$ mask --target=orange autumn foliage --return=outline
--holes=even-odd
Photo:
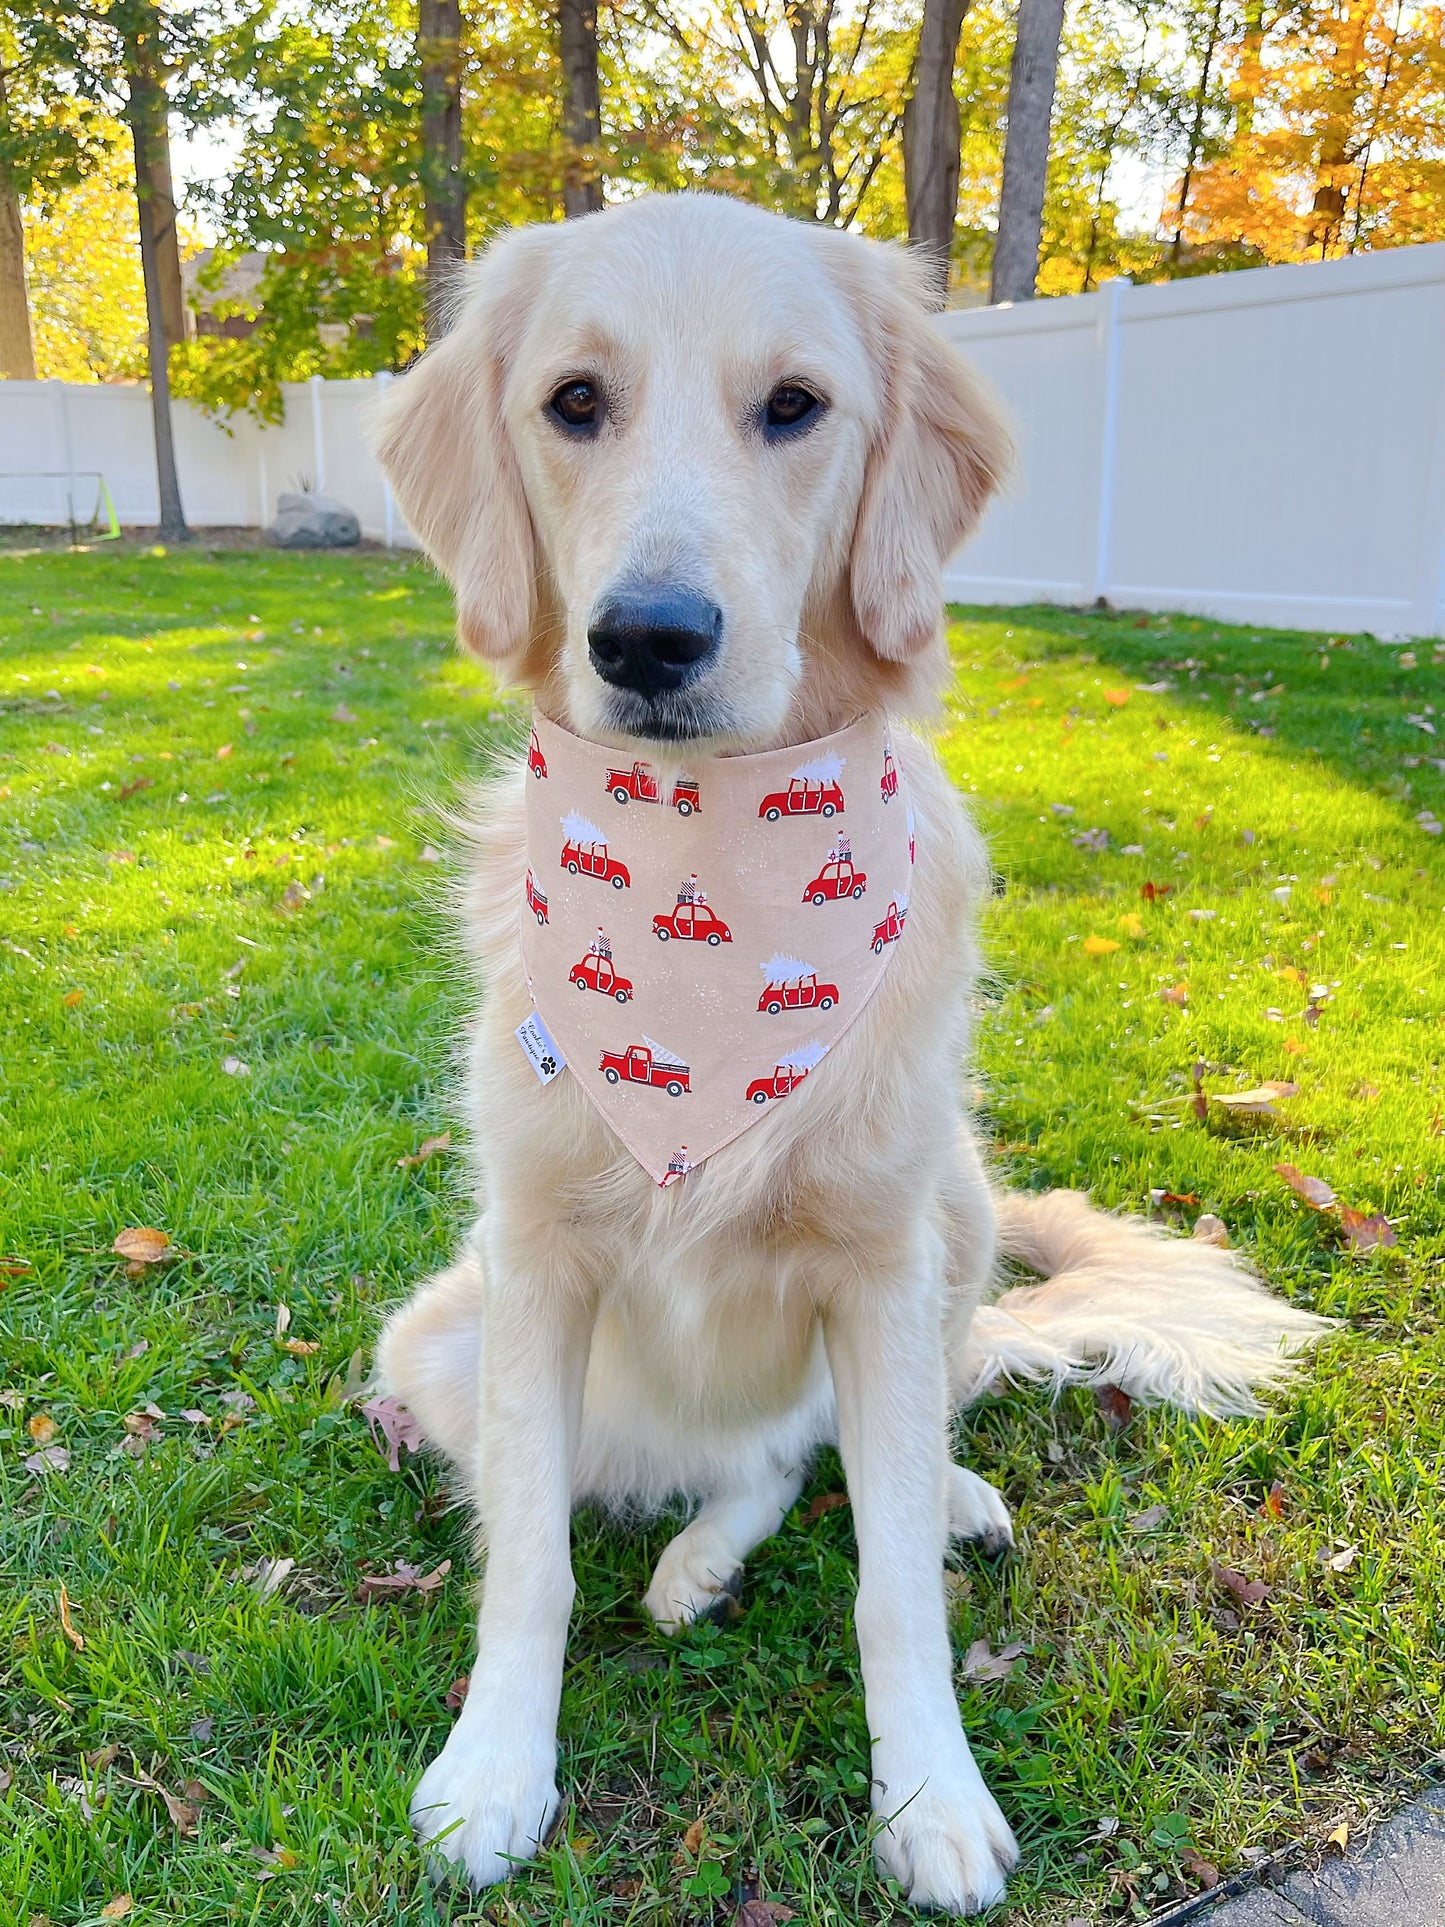
[[[1246,8],[1243,29],[1224,51],[1235,123],[1222,151],[1196,169],[1190,182],[1184,239],[1195,258],[1239,251],[1265,264],[1323,258],[1368,248],[1445,239],[1445,6],[1406,6],[1402,0],[1304,0],[1270,15],[1262,6]]]

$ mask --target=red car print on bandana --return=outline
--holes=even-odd
[[[845,811],[844,795],[839,782],[845,759],[829,755],[806,762],[792,771],[787,788],[767,793],[759,806],[758,815],[773,823],[784,817],[819,815],[830,818]]]
[[[840,836],[829,852],[827,860],[815,877],[805,885],[802,900],[817,906],[827,902],[861,898],[866,890],[867,874],[855,865],[850,836]]]
[[[565,838],[560,859],[561,867],[573,875],[584,875],[609,883],[618,889],[630,888],[631,878],[626,865],[609,855],[607,833],[579,813],[571,812],[561,820]]]
[[[791,1009],[816,1008],[827,1011],[840,1001],[840,993],[837,984],[820,981],[815,966],[799,959],[777,954],[761,967],[766,983],[758,1001],[758,1011],[774,1015]]]

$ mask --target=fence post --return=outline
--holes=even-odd
[[[324,443],[322,401],[322,377],[314,374],[309,380],[313,434],[313,460],[315,471],[315,488],[318,493],[324,493],[326,488],[325,448]]]
[[[56,402],[61,461],[66,477],[67,501],[67,517],[70,527],[72,544],[75,540],[77,532],[75,513],[75,477],[71,430],[66,383],[61,379],[53,379],[51,384]]]
[[[395,515],[394,500],[388,479],[383,470],[382,479],[384,506],[384,547],[390,549],[394,546],[395,526]],[[377,371],[374,382],[382,398],[394,378],[390,370]]]
[[[1131,284],[1129,278],[1120,276],[1108,281],[1101,291],[1100,328],[1102,347],[1102,403],[1095,549],[1090,601],[1104,600],[1111,571],[1115,496],[1118,406],[1122,339],[1120,313],[1125,291]]]

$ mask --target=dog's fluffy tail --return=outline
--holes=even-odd
[[[955,1373],[965,1401],[1010,1380],[1116,1385],[1133,1399],[1164,1402],[1221,1417],[1258,1412],[1260,1392],[1283,1383],[1331,1322],[1276,1298],[1227,1251],[1200,1241],[1162,1234],[1151,1227],[1097,1211],[1080,1192],[1061,1190],[1039,1196],[997,1192],[998,1252],[1043,1274],[1044,1283],[1007,1291],[975,1312]]]

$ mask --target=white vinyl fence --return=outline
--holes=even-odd
[[[266,527],[274,517],[278,494],[305,486],[333,495],[356,512],[365,537],[390,544],[413,541],[396,512],[390,490],[368,447],[369,422],[390,375],[368,380],[285,384],[283,425],[263,427],[247,414],[216,420],[188,402],[173,405],[173,423],[183,507],[192,527]],[[159,518],[149,394],[143,387],[4,381],[0,383],[0,523],[50,525],[89,522],[100,500],[102,527],[107,517],[100,478],[122,526],[153,526]]]
[[[1042,601],[1176,610],[1241,622],[1405,634],[1445,634],[1445,243],[1138,288],[1116,281],[1097,294],[946,314],[940,324],[1001,392],[1019,430],[1020,480],[945,574],[950,598],[983,603]],[[265,526],[280,492],[308,482],[353,507],[369,539],[410,543],[365,437],[385,378],[288,386],[284,426],[264,429],[245,416],[223,427],[186,404],[175,409],[183,504],[193,526]],[[141,388],[0,382],[0,522],[53,523],[90,519],[102,475],[122,525],[152,525],[158,518],[148,398]]]
[[[947,314],[941,326],[1004,396],[1019,431],[1021,481],[947,570],[949,597],[983,603],[1042,601],[1175,610],[1244,623],[1371,631],[1382,636],[1445,633],[1445,243],[1135,288],[1117,280],[1092,295]]]

